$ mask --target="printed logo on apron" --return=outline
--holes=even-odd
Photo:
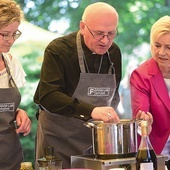
[[[109,96],[110,90],[110,88],[106,88],[102,87],[104,88],[93,87],[89,87],[88,90],[88,91],[87,95],[90,96],[102,96],[100,97],[105,96]]]
[[[8,111],[11,112],[12,111],[13,112],[15,107],[15,103],[0,103],[0,112],[4,112]]]

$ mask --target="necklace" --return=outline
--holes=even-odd
[[[99,68],[97,73],[99,74],[101,70],[102,63],[103,59],[103,55],[102,54],[100,61]],[[87,62],[86,57],[83,55],[85,63],[87,70],[88,73],[90,73]]]

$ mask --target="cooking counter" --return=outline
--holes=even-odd
[[[90,168],[94,170],[108,170],[112,168],[125,168],[127,170],[136,170],[135,162],[136,163],[135,157],[127,158],[109,159],[100,159],[93,157],[95,156],[89,156],[79,155],[77,156],[71,156],[71,167],[74,168]],[[167,157],[161,155],[157,155],[158,166],[158,170],[165,170],[165,160],[167,160]]]

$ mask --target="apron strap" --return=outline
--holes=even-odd
[[[110,62],[111,65],[110,65],[108,73],[109,74],[115,74],[115,71],[113,62],[111,60],[109,52],[107,51],[108,58]],[[113,73],[112,72],[113,70]]]
[[[4,62],[6,69],[7,72],[9,76],[9,85],[12,87],[17,87],[17,86],[14,80],[10,71],[10,69],[8,65],[6,60],[2,54],[2,58]]]
[[[82,48],[81,41],[80,31],[78,31],[76,38],[77,46],[77,50],[79,62],[79,65],[82,73],[83,73],[87,72],[85,71],[84,60],[84,53]]]
[[[84,60],[84,53],[82,48],[81,41],[80,31],[78,31],[76,38],[77,45],[77,49],[79,64],[82,74],[83,73],[87,72],[85,71]],[[111,65],[110,66],[108,72],[108,74],[114,74],[115,72],[114,66],[113,61],[112,63],[108,50],[107,52],[108,58]]]

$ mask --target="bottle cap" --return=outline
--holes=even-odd
[[[21,166],[31,166],[32,168],[32,162],[21,162]]]
[[[140,125],[142,126],[140,127],[148,127],[148,121],[142,120]]]
[[[140,124],[141,127],[141,131],[142,135],[148,135],[148,121],[142,120]]]

